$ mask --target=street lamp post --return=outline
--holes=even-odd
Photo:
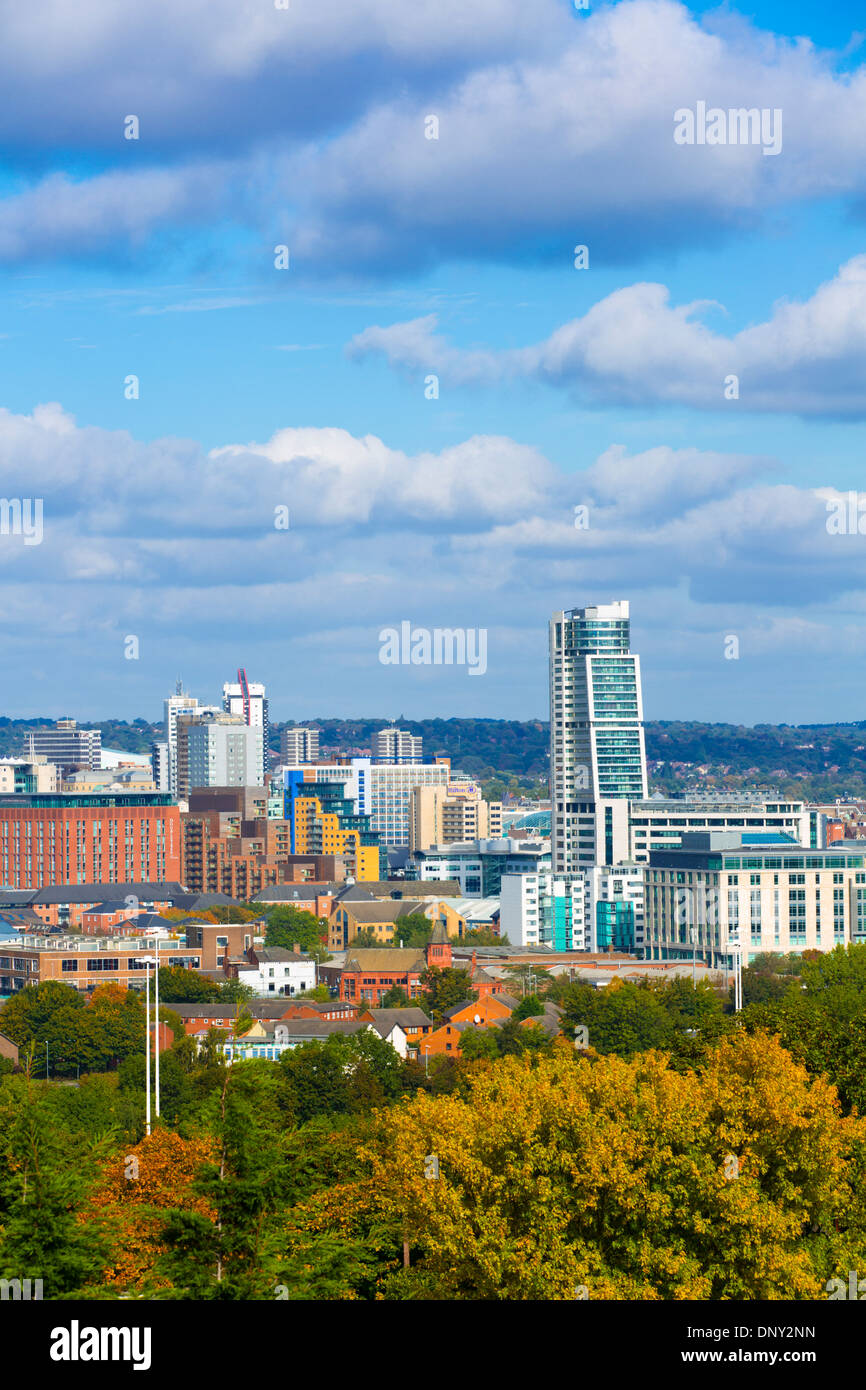
[[[154,963],[155,1001],[155,1037],[156,1041],[155,1054],[155,1115],[159,1119],[160,1111],[160,1046],[159,1023],[159,989],[158,985],[159,955],[158,936],[154,940]]]
[[[150,956],[136,957],[136,963],[145,966],[146,972],[146,1135],[150,1137],[151,1131],[151,1067],[150,1062],[151,1046],[150,1023],[150,967],[153,962],[154,958]],[[157,1090],[157,1116],[159,1114]],[[158,1070],[157,1072],[157,1088],[158,1086]]]

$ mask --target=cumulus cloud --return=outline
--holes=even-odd
[[[125,114],[138,114],[146,146],[168,152],[220,150],[261,137],[292,136],[339,128],[373,103],[400,92],[439,87],[480,64],[506,60],[521,52],[541,53],[566,40],[573,28],[567,11],[555,0],[475,0],[471,7],[459,0],[351,0],[293,0],[286,9],[249,0],[150,0],[147,5],[119,8],[113,0],[46,0],[37,11],[21,6],[4,6],[0,78],[6,99],[0,112],[0,133],[7,148],[34,151],[55,146],[59,129],[67,141],[110,156],[123,147],[122,122]]]
[[[490,384],[526,378],[567,390],[585,404],[618,405],[678,404],[703,409],[728,409],[729,391],[736,390],[739,410],[789,412],[802,415],[861,418],[866,412],[866,255],[857,255],[805,302],[781,301],[767,321],[727,336],[707,326],[699,316],[713,306],[705,301],[672,306],[666,286],[641,282],[613,292],[538,344],[513,350],[460,350],[438,333],[436,314],[387,326],[370,326],[354,337],[347,350],[356,359],[379,354],[394,368],[410,371],[434,371],[451,385]]]
[[[827,528],[830,509],[841,497],[828,482],[813,490],[780,481],[773,459],[658,446],[637,454],[612,445],[582,473],[564,473],[532,448],[505,437],[477,436],[437,452],[411,454],[337,428],[283,429],[263,442],[233,443],[206,453],[195,441],[171,439],[142,443],[124,432],[79,426],[58,404],[47,404],[27,416],[0,411],[5,498],[43,498],[44,530],[41,544],[28,546],[0,523],[0,635],[5,659],[37,682],[48,649],[63,681],[65,707],[97,689],[107,711],[126,708],[134,690],[139,709],[151,708],[177,674],[245,661],[281,691],[275,716],[349,708],[365,693],[374,709],[386,689],[407,702],[427,690],[430,712],[480,713],[456,672],[399,672],[382,688],[377,632],[405,620],[431,626],[486,627],[490,634],[490,677],[482,712],[538,714],[544,707],[544,627],[555,608],[626,595],[633,599],[637,635],[667,668],[722,657],[718,629],[751,634],[776,633],[769,659],[781,670],[786,632],[788,661],[801,661],[802,623],[851,630],[866,606],[862,564],[866,535]],[[142,665],[122,662],[123,638],[131,632],[141,639]],[[309,660],[315,663],[316,681],[303,680],[304,711],[288,700]],[[275,506],[289,506],[289,530],[274,528]],[[575,526],[577,505],[587,525]]]
[[[659,248],[712,244],[790,200],[863,196],[866,191],[866,69],[838,71],[837,55],[739,23],[717,29],[672,0],[626,0],[579,16],[557,0],[489,0],[468,7],[460,0],[406,6],[401,0],[299,2],[286,12],[222,0],[179,7],[164,0],[119,18],[108,0],[89,0],[80,14],[54,0],[51,19],[18,16],[0,59],[6,102],[29,158],[40,139],[52,146],[58,129],[104,167],[59,194],[53,233],[47,225],[55,175],[6,197],[0,221],[0,254],[9,260],[45,255],[91,255],[95,222],[109,242],[196,222],[198,212],[182,195],[188,178],[204,181],[198,202],[269,239],[274,225],[287,226],[295,265],[308,273],[369,273],[422,268],[460,256],[524,263],[536,257],[567,262],[574,242],[589,245],[594,264],[619,263]],[[779,109],[783,123],[781,152],[767,159],[759,145],[677,145],[673,114],[700,101],[724,109]],[[142,120],[140,146],[122,139],[122,118],[132,112]],[[144,218],[136,232],[118,187]],[[166,158],[166,188],[159,188],[154,161]],[[439,119],[438,139],[424,138],[429,115]],[[22,235],[29,218],[35,227],[30,248]]]

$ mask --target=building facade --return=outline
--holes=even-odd
[[[320,733],[318,729],[302,727],[283,728],[280,738],[280,754],[282,763],[293,765],[318,762]]]
[[[412,866],[413,879],[408,882],[406,891],[412,891],[413,880],[455,880],[459,885],[461,895],[468,898],[498,897],[504,875],[539,872],[551,869],[551,855],[549,841],[503,839],[481,840],[432,848],[414,854]]]
[[[85,768],[97,771],[101,766],[101,730],[80,729],[73,718],[56,721],[54,728],[32,731],[26,737],[26,756],[32,761],[42,758],[62,768]]]
[[[57,764],[51,763],[40,757],[33,760],[21,758],[0,759],[0,795],[47,793],[59,791],[61,787],[61,771]]]
[[[627,805],[628,799],[648,797],[639,657],[630,651],[629,603],[619,600],[610,604],[556,612],[549,625],[551,835],[554,872],[568,874],[600,862],[615,862],[604,857],[611,835],[605,823],[599,844],[594,804],[603,800]]]
[[[262,727],[245,725],[236,715],[230,714],[187,725],[188,756],[188,784],[190,792],[197,788],[235,786],[239,787],[264,786]]]
[[[155,954],[153,943],[140,939],[47,936],[24,934],[12,944],[0,941],[0,994],[10,994],[29,986],[36,986],[51,980],[71,985],[83,993],[89,993],[100,985],[111,983],[126,989],[145,989],[146,966],[141,959]],[[160,940],[158,950],[159,966],[200,969],[200,956],[177,940]]]
[[[420,763],[422,759],[422,738],[395,727],[390,727],[377,731],[372,737],[372,757],[374,761],[385,763]]]
[[[88,796],[36,795],[0,798],[0,881],[12,887],[37,889],[51,885],[176,880],[180,877],[180,813],[167,794],[109,793]]]
[[[264,684],[248,681],[245,670],[238,669],[238,682],[226,682],[223,686],[223,710],[228,714],[237,716],[249,728],[259,730],[259,776],[249,779],[249,785],[264,785],[270,764],[269,745],[269,723],[268,702]]]
[[[410,792],[409,811],[409,845],[410,853],[456,842],[502,837],[502,803],[485,801],[478,786],[470,782],[452,783],[442,786],[414,786]]]
[[[788,842],[748,843],[734,832],[714,831],[686,835],[679,849],[652,851],[646,875],[646,919],[644,957],[653,960],[687,961],[697,958],[713,968],[732,969],[738,952],[744,964],[761,952],[831,951],[836,945],[866,940],[866,846],[860,851],[847,846],[815,850]]]

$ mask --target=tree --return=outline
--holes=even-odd
[[[192,970],[177,966],[167,967],[159,966],[159,1000],[169,1003],[185,1003],[216,1002],[221,996],[221,985]]]
[[[466,945],[495,947],[500,946],[507,946],[511,944],[507,934],[500,934],[486,927],[480,927],[465,931],[461,939],[461,944]]]
[[[232,1003],[246,1003],[255,997],[255,991],[253,987],[234,979],[230,979],[220,986],[220,994],[221,1002]]]
[[[395,1008],[400,1009],[414,1007],[416,1003],[402,986],[394,984],[383,996],[381,1002],[380,1007],[385,1008]]]
[[[571,1049],[556,1043],[553,1057],[510,1057],[468,1070],[467,1094],[435,1097],[419,1090],[409,1103],[378,1111],[372,1137],[359,1147],[357,1180],[339,1191],[340,1210],[357,1212],[363,1229],[409,1233],[411,1267],[381,1269],[380,1298],[571,1300],[581,1284],[593,1299],[818,1299],[828,1278],[862,1266],[866,1250],[863,1209],[866,1121],[843,1119],[832,1086],[807,1074],[771,1036],[739,1034],[711,1049],[704,1071],[679,1074],[655,1051],[627,1059],[610,1055],[576,1058]],[[425,1157],[434,1152],[439,1160],[439,1180],[425,1178]]]
[[[473,996],[473,992],[470,973],[464,969],[449,967],[442,969],[438,967],[428,967],[420,977],[421,999],[427,1013],[437,1024],[441,1022],[444,1011],[456,1004],[471,1000]]]
[[[50,1299],[72,1294],[99,1272],[104,1258],[104,1235],[98,1223],[85,1226],[78,1217],[99,1158],[104,1155],[107,1141],[71,1131],[59,1125],[50,1105],[44,1103],[45,1090],[38,1091],[29,1074],[7,1079],[0,1090],[0,1279],[42,1279],[44,1296]]]
[[[544,1004],[537,994],[532,993],[524,996],[516,1008],[512,1013],[511,1018],[518,1023],[524,1019],[544,1014]]]
[[[574,1037],[576,1027],[583,1025],[588,1028],[590,1046],[599,1053],[616,1053],[622,1056],[630,1056],[648,1049],[671,1046],[676,1031],[669,1014],[653,991],[631,983],[614,981],[601,992],[582,984],[570,986],[563,999],[562,1029],[567,1036]]]
[[[52,1017],[59,1009],[84,1009],[85,1003],[83,995],[72,986],[55,981],[48,981],[37,986],[29,986],[15,993],[0,1008],[0,1030],[21,1048],[28,1043],[44,1046],[45,1041]]]
[[[266,948],[282,947],[290,950],[298,944],[303,952],[321,957],[327,954],[327,924],[315,917],[313,913],[302,910],[292,905],[280,905],[271,909],[268,915],[265,936]]]
[[[308,990],[304,990],[295,995],[294,999],[302,1001],[307,1000],[321,1002],[329,1002],[332,996],[329,988],[326,984],[322,983]]]
[[[203,1164],[214,1157],[214,1144],[209,1135],[186,1139],[160,1125],[121,1156],[114,1156],[102,1166],[101,1178],[89,1201],[92,1215],[102,1216],[110,1244],[101,1279],[115,1294],[138,1295],[168,1290],[168,1279],[155,1273],[156,1260],[168,1250],[162,1238],[164,1213],[182,1204],[184,1209],[207,1218],[214,1215],[206,1200],[195,1192],[192,1185]]]
[[[394,925],[394,943],[404,948],[415,948],[422,949],[430,942],[433,931],[433,923],[421,912],[414,912],[399,917]]]

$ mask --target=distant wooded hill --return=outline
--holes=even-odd
[[[649,721],[646,725],[646,741],[652,784],[666,791],[691,786],[773,786],[788,795],[866,795],[866,722],[793,726],[764,724],[753,727],[683,721]],[[450,756],[454,765],[477,777],[507,776],[529,781],[546,778],[548,763],[548,722],[465,718],[414,720],[400,718],[396,724],[423,738],[426,757],[438,752]],[[299,721],[320,728],[322,752],[369,747],[374,732],[391,722],[383,717],[351,720],[329,719]],[[136,753],[147,752],[153,739],[161,737],[161,725],[138,721],[99,721],[82,726],[102,729],[104,745]],[[0,756],[20,755],[27,731],[52,725],[49,719],[13,720],[0,718]],[[283,723],[271,724],[270,746],[276,752]]]

